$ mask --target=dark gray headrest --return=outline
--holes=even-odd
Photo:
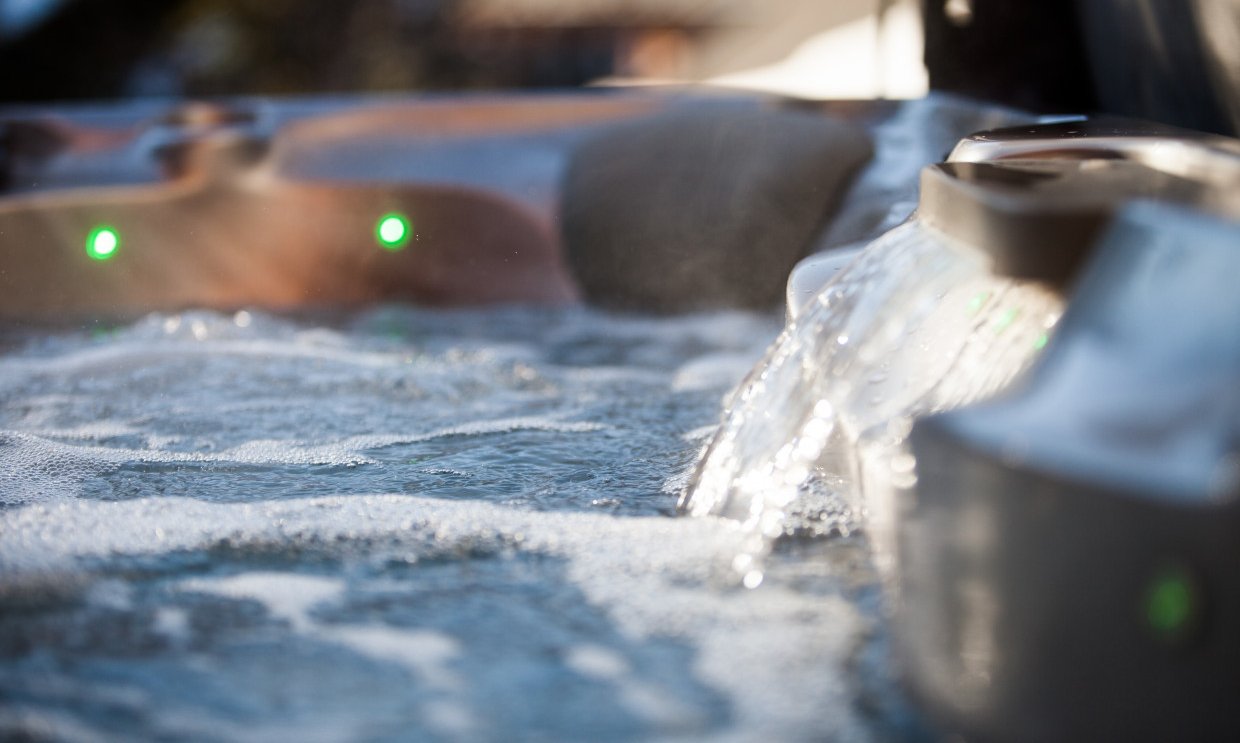
[[[614,308],[668,312],[720,307],[770,307],[781,303],[787,276],[820,231],[854,172],[873,154],[869,137],[859,128],[813,113],[715,102],[680,106],[648,118],[616,125],[585,141],[573,155],[563,191],[562,218],[568,260],[589,301]]]

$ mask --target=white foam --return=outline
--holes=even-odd
[[[459,647],[453,638],[432,630],[403,630],[381,625],[343,625],[318,621],[312,615],[314,608],[340,601],[346,589],[346,583],[341,579],[287,572],[254,571],[222,578],[199,578],[184,580],[176,587],[182,591],[204,593],[235,599],[245,599],[261,603],[271,617],[285,621],[294,632],[322,641],[338,644],[379,662],[396,663],[410,670],[434,690],[460,690],[464,685],[463,679],[446,665],[459,655]]]
[[[550,418],[530,416],[477,421],[446,427],[423,433],[397,433],[358,435],[334,442],[312,443],[299,440],[256,440],[218,452],[183,452],[154,449],[137,449],[64,443],[32,434],[0,430],[0,505],[18,505],[62,499],[77,495],[83,480],[109,471],[121,465],[164,463],[219,463],[257,465],[370,465],[377,461],[361,452],[393,446],[425,442],[456,436],[476,436],[524,431],[583,433],[605,430],[604,424],[588,422],[561,422]]]
[[[396,662],[410,670],[433,691],[461,691],[465,686],[465,680],[447,665],[461,654],[458,644],[452,637],[433,630],[403,630],[381,625],[318,627],[318,637],[344,645],[360,654],[381,662]]]
[[[658,737],[790,738],[843,736],[865,727],[853,708],[845,663],[865,623],[846,601],[798,592],[771,578],[756,592],[736,592],[725,571],[742,535],[722,520],[614,516],[668,508],[671,498],[656,491],[671,462],[679,467],[716,413],[710,400],[740,379],[710,371],[712,361],[755,357],[778,330],[778,316],[724,313],[670,319],[613,316],[591,311],[442,313],[397,308],[362,315],[348,331],[313,329],[251,311],[248,325],[227,314],[155,315],[98,341],[81,335],[51,337],[0,357],[0,510],[0,589],[55,587],[60,595],[82,595],[86,612],[132,600],[134,617],[173,649],[154,661],[181,663],[186,673],[218,678],[228,660],[195,654],[203,634],[195,600],[257,602],[274,626],[261,628],[265,638],[294,635],[409,675],[419,693],[412,713],[427,730],[450,739],[484,738],[474,695],[489,694],[472,649],[448,627],[404,626],[399,619],[350,609],[357,587],[349,570],[298,561],[303,546],[366,562],[399,555],[418,577],[482,553],[533,559],[538,580],[555,580],[554,594],[582,602],[582,617],[602,616],[607,636],[562,635],[553,621],[545,640],[571,672],[615,693],[615,704]],[[313,720],[263,713],[241,724],[191,700],[158,708],[137,697],[126,703],[149,720],[151,736],[249,741],[357,739],[373,734],[372,720],[334,712]],[[494,482],[521,491],[510,498],[560,508],[558,487],[580,488],[578,511],[538,511],[473,500],[454,501],[394,494],[303,497],[303,479],[349,489],[402,487],[405,475]],[[669,679],[651,660],[648,641],[682,647],[690,669],[674,661]],[[163,496],[113,501],[78,499],[77,495],[190,494],[222,485],[228,498]],[[182,554],[207,554],[208,574],[187,577],[179,561]],[[123,571],[129,559],[169,570],[150,582]],[[288,486],[250,492],[248,482],[279,480],[284,465],[317,469],[288,471]],[[710,717],[716,695],[729,712],[722,731]],[[361,580],[367,591],[392,578],[385,574]],[[118,570],[133,592],[115,590]],[[670,475],[683,485],[691,465]],[[555,456],[563,460],[558,470],[541,470]],[[108,690],[75,690],[93,700]],[[273,552],[290,560],[269,568]],[[633,472],[648,485],[629,488]],[[391,449],[422,444],[426,452]],[[680,447],[669,460],[660,447]],[[70,674],[56,682],[81,686]]]
[[[448,501],[400,495],[374,495],[241,504],[216,504],[177,498],[111,502],[79,501],[35,505],[0,513],[0,574],[6,578],[72,573],[82,559],[206,549],[224,539],[241,550],[247,545],[286,544],[292,538],[330,544],[342,537],[354,542],[383,537],[400,538],[412,555],[452,554],[462,546],[497,541],[520,545],[521,551],[562,556],[567,562],[567,577],[633,642],[657,637],[674,638],[694,649],[696,674],[728,697],[737,739],[826,737],[849,739],[865,729],[852,704],[845,662],[866,623],[841,597],[808,595],[771,583],[756,591],[739,591],[718,581],[718,566],[739,547],[742,534],[729,523],[717,519],[617,518],[593,513],[525,511],[477,501]],[[226,579],[187,579],[182,588],[259,601],[297,629],[370,655],[380,655],[448,688],[454,683],[448,669],[453,647],[438,636],[356,625],[340,629],[315,621],[315,610],[336,600],[343,586],[339,580],[271,573],[248,573]],[[669,732],[694,729],[699,713],[660,698],[658,691],[625,685],[625,703]],[[575,663],[592,674],[625,674],[623,664],[587,650]]]
[[[262,603],[271,616],[288,622],[294,631],[306,633],[316,625],[310,618],[310,612],[316,605],[339,598],[345,589],[343,580],[294,573],[250,572],[231,577],[207,579],[200,578],[183,581],[179,586],[180,590],[207,593],[238,599],[248,599]]]
[[[760,358],[757,354],[750,352],[722,352],[704,354],[689,361],[678,368],[673,378],[672,389],[678,392],[726,388],[745,375]]]

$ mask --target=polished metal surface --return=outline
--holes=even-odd
[[[1008,128],[977,133],[960,141],[947,159],[951,162],[982,162],[1017,159],[1116,159],[1131,160],[1178,177],[1207,182],[1218,187],[1234,187],[1240,185],[1240,140],[1157,124],[1120,119],[1101,117],[1039,125]]]

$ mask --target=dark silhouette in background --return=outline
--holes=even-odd
[[[47,100],[94,97],[114,97],[122,94],[133,67],[152,52],[162,30],[179,4],[162,0],[131,0],[122,4],[91,0],[63,6],[50,18],[24,34],[6,40],[0,50],[0,98],[8,101]]]
[[[715,0],[152,0],[44,0],[51,16],[28,28],[0,28],[0,102],[164,96],[272,95],[301,93],[575,87],[609,76],[680,77],[687,71],[682,63],[714,33],[748,25],[754,35],[722,52],[735,60],[772,32],[761,22],[802,7],[756,0],[749,4]],[[1232,135],[1240,129],[1240,0],[921,0],[930,87],[1043,113],[1114,113]],[[876,13],[893,0],[873,0]]]
[[[925,55],[932,89],[956,92],[976,98],[1000,102],[1032,111],[1078,112],[1094,110],[1096,102],[1086,60],[1074,0],[975,0],[955,3],[942,0],[922,0],[925,35]]]
[[[925,35],[925,57],[932,89],[951,91],[1044,113],[1104,112],[1234,136],[1240,132],[1240,0],[922,0]]]
[[[28,101],[145,96],[190,96],[577,86],[625,70],[625,57],[647,40],[691,32],[703,22],[698,14],[678,12],[676,1],[635,16],[618,3],[596,3],[601,8],[583,19],[580,6],[538,4],[538,12],[516,18],[488,12],[492,3],[463,4],[454,0],[370,0],[353,3],[334,0],[71,0],[61,3],[48,20],[0,44],[0,101]]]
[[[472,82],[474,65],[452,43],[442,16],[444,1],[343,3],[330,0],[122,0],[79,0],[61,5],[51,19],[0,48],[0,68],[22,71],[0,79],[0,97],[12,101],[164,95],[279,94],[311,92],[466,87]]]

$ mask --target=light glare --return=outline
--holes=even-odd
[[[408,222],[403,216],[395,214],[389,214],[381,217],[376,226],[375,232],[377,240],[382,247],[391,250],[399,249],[407,242],[410,231]]]
[[[113,257],[120,247],[119,233],[113,228],[106,226],[99,226],[89,233],[86,243],[86,251],[91,258],[97,260],[107,260]]]

